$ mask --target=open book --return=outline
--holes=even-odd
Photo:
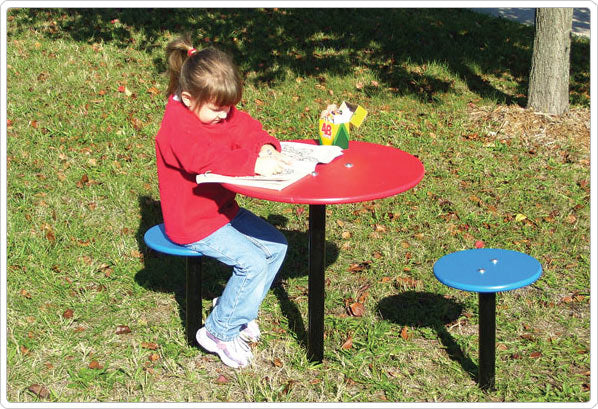
[[[246,186],[250,186],[270,189],[281,190],[314,171],[318,163],[328,163],[337,157],[343,154],[341,147],[332,145],[314,145],[296,142],[281,142],[281,152],[291,159],[292,163],[288,166],[280,173],[269,176],[246,176],[234,177],[211,173],[200,174],[196,176],[196,183],[226,183]]]

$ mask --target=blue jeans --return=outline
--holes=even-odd
[[[233,267],[232,275],[217,303],[208,317],[205,324],[207,331],[222,341],[229,341],[238,336],[242,326],[257,317],[258,310],[272,283],[284,259],[287,248],[287,242],[284,236],[272,225],[242,207],[232,221],[202,240],[186,246],[191,249],[218,260],[225,264]]]

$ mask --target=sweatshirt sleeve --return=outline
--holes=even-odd
[[[198,139],[196,135],[180,135],[181,137],[170,141],[165,147],[165,151],[171,154],[171,162],[173,166],[183,168],[187,173],[194,174],[199,174],[209,172],[233,176],[253,175],[255,164],[258,154],[246,149],[239,149],[231,150],[221,142],[207,138]]]

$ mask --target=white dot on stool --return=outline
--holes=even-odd
[[[478,268],[478,272],[481,274],[484,274],[486,270],[482,268],[481,268],[479,270]]]
[[[497,264],[498,263],[498,259],[491,259],[491,261],[493,264]]]

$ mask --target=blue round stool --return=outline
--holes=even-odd
[[[478,293],[479,300],[479,364],[478,383],[484,389],[493,389],[495,381],[496,292],[516,289],[533,283],[541,276],[542,270],[541,264],[534,258],[526,254],[510,250],[486,248],[459,251],[444,256],[437,260],[433,267],[434,274],[439,281],[448,286],[458,289]]]
[[[166,254],[185,257],[186,261],[186,329],[187,341],[189,345],[196,345],[196,340],[195,335],[202,325],[201,279],[202,258],[203,254],[189,249],[170,241],[165,233],[164,224],[160,224],[152,227],[144,234],[144,240],[147,246],[156,251]]]

